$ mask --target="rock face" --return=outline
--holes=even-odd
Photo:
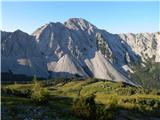
[[[31,36],[19,30],[16,31],[12,33],[1,32],[2,37],[1,46],[1,52],[2,54],[1,59],[2,65],[1,63],[1,68],[2,72],[11,72],[14,74],[23,74],[28,76],[32,76],[35,75],[39,77],[48,77],[46,62],[45,58],[42,56],[39,50],[36,42],[33,36]]]
[[[122,81],[131,84],[135,85],[136,83],[132,82],[128,77],[127,70],[132,71],[128,64],[135,63],[141,63],[141,61],[145,62],[149,58],[153,58],[154,56],[156,62],[160,62],[160,52],[158,48],[160,44],[159,37],[159,33],[151,33],[129,34],[111,34],[104,30],[99,29],[87,21],[81,18],[72,18],[63,23],[55,23],[51,22],[39,28],[31,35],[29,35],[20,31],[15,31],[14,33],[10,33],[2,32],[2,63],[5,63],[2,67],[2,71],[11,71],[16,74],[22,74],[31,75],[35,74],[39,76],[48,77],[48,70],[51,77],[70,77],[74,75],[84,77],[91,77],[110,80],[117,81]]]
[[[160,32],[156,34],[157,41],[157,45],[155,57],[155,62],[160,62]]]
[[[144,62],[149,59],[153,58],[156,62],[160,62],[159,55],[160,53],[159,48],[160,40],[159,42],[160,38],[160,35],[157,33],[144,33],[134,34],[131,33],[127,34],[123,34],[119,35],[132,49],[134,52],[140,56],[143,62]]]

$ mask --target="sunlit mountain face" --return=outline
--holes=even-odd
[[[1,68],[2,73],[11,73],[14,75],[18,75],[35,76],[43,78],[67,78],[74,77],[87,78],[89,77],[120,82],[123,82],[137,86],[141,85],[141,82],[136,80],[132,78],[132,74],[137,73],[137,65],[140,66],[139,70],[147,67],[148,63],[152,64],[160,62],[160,33],[141,33],[135,34],[131,33],[123,34],[113,34],[106,31],[98,28],[86,20],[79,18],[72,18],[63,23],[57,22],[58,23],[51,22],[42,26],[36,30],[30,35],[19,30],[12,32],[6,32],[2,31],[1,34],[2,37],[1,42],[2,61]],[[160,83],[158,80],[157,85],[159,85]]]

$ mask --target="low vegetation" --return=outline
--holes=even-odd
[[[148,61],[146,64],[145,62],[145,66],[137,65],[135,65],[133,69],[134,69],[135,73],[130,75],[132,76],[131,77],[145,88],[150,89],[156,89],[154,88],[159,89],[160,87],[160,63],[156,62],[158,63],[152,62],[154,63],[150,62],[153,60]]]
[[[72,110],[73,114],[78,117],[84,119],[91,119],[91,120],[95,118],[96,116],[95,111],[96,113],[96,105],[94,100],[94,96],[92,95],[93,96],[84,97],[80,96],[80,98],[79,98],[75,100],[74,99]]]
[[[158,120],[160,117],[159,112],[160,114],[160,93],[158,89],[146,89],[139,87],[135,87],[122,83],[116,83],[103,80],[94,79],[78,80],[74,79],[67,81],[62,79],[58,80],[53,79],[53,80],[40,81],[36,80],[26,84],[25,83],[21,84],[20,83],[8,84],[2,84],[2,120],[25,119],[45,119],[50,120],[54,119],[71,120],[117,120],[121,119],[126,120]],[[29,115],[25,113],[26,109],[30,113]],[[33,114],[37,114],[36,116]]]
[[[35,80],[34,83],[34,85],[31,91],[31,100],[34,102],[40,104],[38,103],[44,104],[42,103],[47,103],[49,100],[50,95],[47,89],[48,88],[45,88],[41,87],[41,86],[39,82]]]

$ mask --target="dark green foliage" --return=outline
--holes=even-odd
[[[138,65],[134,66],[135,73],[130,75],[132,76],[131,77],[140,84],[144,87],[147,88],[160,88],[160,63],[152,63],[151,60],[149,61],[145,64],[147,66],[145,67],[144,67],[140,65]]]
[[[155,95],[160,95],[160,89],[152,89],[151,91],[150,89],[150,94]]]
[[[35,84],[34,82],[34,88],[33,86],[31,97],[32,101],[36,103],[36,104],[47,103],[49,99],[49,95],[50,97],[48,90],[42,87],[41,87],[40,83],[35,80],[34,79]]]
[[[114,115],[116,111],[114,107],[112,106],[108,107],[110,106],[106,106],[106,107],[102,105],[97,105],[96,112],[96,120],[113,120]]]
[[[112,120],[116,111],[116,105],[117,101],[114,99],[111,104],[110,104],[107,106],[95,104],[94,97],[92,94],[91,96],[85,97],[81,97],[75,100],[72,107],[72,111],[74,115],[80,118],[87,120]]]
[[[81,96],[81,97],[75,100],[73,104],[72,111],[74,115],[83,119],[90,120],[94,120],[95,118],[95,112],[96,108],[94,100],[94,96],[84,97]]]
[[[108,105],[97,105],[96,108],[96,120],[113,120],[114,119],[114,115],[115,115],[118,109],[117,103],[118,103],[117,99],[114,97],[113,96],[110,100],[110,104],[109,102]]]
[[[116,88],[112,88],[111,85],[108,89],[107,87],[107,92],[105,93],[108,93],[112,94],[110,93],[115,94],[116,93],[117,95],[132,96],[130,95],[140,94],[144,94],[148,95],[146,94],[151,95],[160,95],[160,89],[155,89],[157,88],[153,89],[147,89],[140,87],[136,87],[127,85],[124,83],[115,83],[117,84]]]
[[[135,90],[131,88],[126,88],[128,89],[117,89],[116,92],[118,95],[132,95],[136,93],[136,91]]]
[[[133,87],[127,86],[125,87],[120,87],[114,90],[114,93],[117,93],[117,95],[127,95],[128,96],[136,94],[145,94],[156,95],[160,95],[160,91],[157,89],[152,89],[152,90],[140,88],[138,87]]]
[[[128,99],[124,98],[124,100],[123,98],[121,102],[125,103],[129,103],[134,104],[138,107],[136,108],[143,111],[149,110],[146,108],[150,108],[151,110],[156,109],[158,109],[160,106],[160,101],[158,100],[156,100],[149,98],[148,99],[144,98],[138,99],[140,98],[132,98]]]
[[[29,89],[18,89],[6,87],[1,89],[2,94],[12,95],[16,96],[25,97],[30,97],[31,95],[31,90]]]

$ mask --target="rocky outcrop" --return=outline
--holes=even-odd
[[[48,73],[46,63],[44,56],[42,56],[40,52],[36,42],[33,36],[31,36],[19,30],[16,31],[12,33],[7,33],[7,34],[3,32],[0,34],[2,34],[1,49],[2,56],[1,57],[1,71],[4,72],[11,72],[14,74],[22,74],[30,76],[36,75],[38,77],[44,77],[44,78],[48,77]]]
[[[155,57],[155,62],[160,62],[160,33],[159,31],[156,35],[157,41],[157,45]]]
[[[160,41],[160,35],[157,33],[143,33],[135,34],[130,33],[126,34],[123,34],[119,35],[123,41],[124,40],[127,43],[136,54],[140,56],[143,62],[144,62],[149,59],[154,59],[155,62],[158,62],[159,61],[159,57],[158,57],[160,52],[158,48],[159,48],[159,43],[160,45],[159,39]]]

